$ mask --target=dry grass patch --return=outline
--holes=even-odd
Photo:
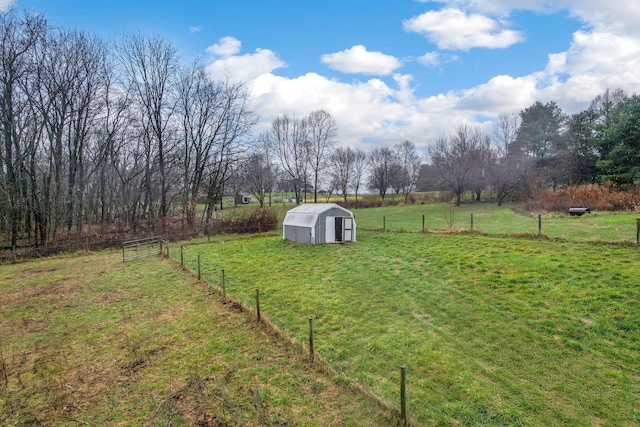
[[[106,252],[82,257],[63,257],[5,266],[0,281],[0,376],[0,425],[143,425],[204,426],[325,425],[346,426],[385,425],[389,423],[372,403],[354,393],[339,381],[320,374],[302,355],[257,324],[235,304],[222,301],[205,285],[183,274],[172,262],[154,258],[123,265],[118,252]]]

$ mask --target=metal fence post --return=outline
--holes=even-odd
[[[313,362],[314,360],[314,347],[313,326],[313,320],[314,319],[310,318],[308,319],[309,325],[309,343],[310,361]]]

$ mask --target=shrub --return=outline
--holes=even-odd
[[[604,185],[588,184],[577,186],[568,186],[556,191],[548,190],[541,191],[534,195],[526,204],[526,209],[532,211],[545,211],[566,212],[571,207],[586,207],[593,210],[610,211],[615,211],[634,210],[636,206],[640,203],[640,185],[634,188],[626,191],[620,191],[613,185],[609,183]]]
[[[277,229],[278,221],[277,214],[274,209],[257,207],[249,209],[237,209],[219,219],[215,220],[214,224],[214,228],[220,232],[229,234],[244,233],[252,233],[270,231]]]

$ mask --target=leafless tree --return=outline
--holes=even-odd
[[[35,126],[34,120],[31,120],[30,101],[26,88],[32,75],[35,64],[35,46],[46,34],[47,26],[43,17],[33,14],[26,15],[20,19],[14,10],[0,15],[0,127],[1,146],[0,151],[0,228],[8,231],[10,246],[16,246],[22,226],[30,233],[30,227],[23,220],[30,221],[31,213],[35,208],[29,195],[29,184],[34,185],[36,177],[30,175],[35,165],[35,128],[29,125],[30,121]],[[44,222],[38,222],[35,227],[44,225]]]
[[[130,92],[140,114],[146,151],[147,164],[145,174],[146,203],[152,205],[154,201],[152,185],[156,162],[160,183],[158,216],[163,217],[167,215],[169,207],[169,191],[168,160],[172,154],[173,144],[170,126],[175,109],[175,80],[178,75],[178,57],[175,48],[166,40],[157,36],[146,36],[139,34],[124,37],[116,49],[127,84],[126,89]]]
[[[267,135],[263,133],[259,138],[259,143],[250,154],[243,166],[243,176],[245,184],[250,192],[254,195],[263,208],[267,197],[269,198],[269,207],[272,203],[272,194],[275,188],[277,180],[277,173],[276,166],[271,158],[271,151]]]
[[[370,170],[369,181],[369,189],[377,190],[383,201],[391,183],[391,175],[394,164],[395,158],[394,152],[389,147],[381,147],[375,149],[369,153],[369,166]]]
[[[332,186],[341,192],[344,200],[347,201],[348,193],[349,188],[353,179],[356,154],[355,150],[350,147],[339,147],[332,153],[330,171]]]
[[[228,81],[222,84],[223,92],[221,107],[215,112],[213,120],[214,125],[209,136],[213,141],[213,149],[208,158],[205,173],[208,178],[205,188],[206,198],[206,223],[211,220],[216,201],[220,202],[221,209],[225,184],[235,174],[239,174],[240,166],[239,162],[244,158],[250,144],[247,139],[251,130],[257,121],[257,117],[251,109],[249,103],[249,96],[243,83],[233,83]]]
[[[421,163],[420,155],[417,153],[415,145],[406,139],[405,141],[395,145],[393,149],[395,157],[392,169],[392,177],[391,184],[396,192],[404,195],[406,201],[416,185],[420,169]]]
[[[500,207],[506,198],[512,196],[525,181],[533,162],[518,148],[516,143],[517,133],[520,126],[520,115],[514,114],[501,114],[494,126],[493,133],[494,148],[488,171],[490,184],[496,193],[498,203]]]
[[[479,150],[484,139],[480,130],[468,125],[460,125],[457,129],[455,134],[449,137],[443,136],[438,137],[433,144],[428,149],[428,156],[432,165],[436,168],[443,187],[449,189],[455,195],[455,205],[460,206],[462,194],[470,188],[472,173]]]
[[[332,115],[324,110],[318,110],[310,113],[305,119],[308,142],[307,146],[308,154],[308,160],[313,176],[314,198],[314,203],[317,203],[317,195],[320,178],[327,166],[329,157],[334,146],[337,133],[337,125],[335,120]]]
[[[365,176],[368,171],[369,164],[368,159],[368,155],[362,150],[356,148],[354,157],[353,170],[353,175],[351,184],[355,194],[355,199],[357,202],[358,198],[359,190],[364,180]]]
[[[297,204],[301,203],[301,195],[303,190],[306,189],[308,160],[307,156],[308,150],[307,128],[304,120],[284,114],[275,118],[270,129],[268,136],[269,141],[275,148],[283,170],[287,175],[293,188]]]

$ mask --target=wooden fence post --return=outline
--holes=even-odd
[[[198,280],[201,280],[201,267],[200,258],[200,254],[198,254],[197,257],[197,274]]]
[[[401,422],[401,426],[405,427],[407,426],[406,399],[406,377],[405,370],[406,370],[405,366],[400,366],[400,372],[401,376],[400,381],[400,408],[401,412],[400,414]]]
[[[425,229],[425,216],[423,213],[422,218],[422,230],[424,233]]]
[[[386,216],[383,216],[383,231],[386,231]]]
[[[637,218],[636,221],[636,243],[640,243],[640,218]]]
[[[542,233],[542,217],[539,213],[538,218],[538,235],[540,236]]]
[[[474,228],[474,216],[472,212],[470,215],[470,228],[472,232]]]
[[[223,300],[226,300],[225,280],[225,270],[223,269],[221,270],[222,278],[222,286]]]
[[[257,317],[257,321],[261,321],[260,303],[259,292],[259,288],[256,288],[256,301]]]

